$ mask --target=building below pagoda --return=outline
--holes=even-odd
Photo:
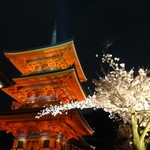
[[[73,41],[71,41],[64,43],[55,45],[38,49],[29,50],[13,52],[8,52],[4,54],[11,62],[22,74],[21,76],[16,78],[12,79],[13,84],[9,86],[5,86],[1,85],[3,91],[12,97],[14,100],[12,103],[11,111],[0,113],[0,130],[4,130],[7,132],[11,132],[15,138],[12,150],[92,150],[93,148],[86,143],[83,139],[85,135],[93,135],[93,130],[89,126],[77,109],[70,110],[63,113],[55,116],[48,114],[38,119],[34,117],[36,117],[38,112],[45,107],[52,106],[58,106],[66,104],[72,101],[83,101],[87,98],[82,88],[81,83],[87,81],[83,71],[78,58]]]

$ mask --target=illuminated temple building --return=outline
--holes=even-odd
[[[38,119],[35,117],[40,110],[51,105],[62,105],[68,103],[72,101],[82,101],[86,99],[86,97],[80,82],[86,81],[86,78],[80,64],[74,45],[74,41],[71,41],[55,45],[48,47],[37,49],[15,52],[9,52],[4,54],[12,63],[22,74],[20,77],[12,79],[15,84],[7,87],[2,87],[2,90],[13,98],[15,99],[12,103],[11,111],[4,112],[0,114],[0,130],[4,130],[7,132],[11,132],[15,137],[12,150],[92,150],[93,148],[86,143],[83,138],[86,135],[92,135],[93,131],[86,122],[80,113],[77,109],[70,110],[58,115],[54,116],[50,114],[44,116]]]

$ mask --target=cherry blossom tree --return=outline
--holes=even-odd
[[[140,150],[146,150],[144,140],[146,135],[150,129],[150,82],[149,71],[145,69],[139,68],[138,71],[137,76],[133,68],[129,71],[125,71],[125,64],[123,63],[119,63],[119,58],[113,58],[111,54],[104,54],[102,58],[102,62],[104,63],[108,63],[111,69],[110,70],[104,77],[98,79],[100,80],[95,80],[94,83],[96,86],[96,92],[94,96],[92,97],[95,104],[97,106],[104,109],[105,111],[110,113],[110,118],[115,118],[117,119],[116,115],[118,115],[123,119],[124,123],[130,123],[132,126],[133,146],[134,144],[135,149]]]

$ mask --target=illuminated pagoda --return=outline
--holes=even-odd
[[[20,77],[12,79],[16,84],[6,87],[2,88],[2,90],[15,99],[12,103],[11,111],[7,112],[0,113],[0,130],[4,130],[13,134],[15,138],[12,150],[89,150],[94,149],[83,140],[83,136],[88,135],[92,135],[93,131],[88,125],[82,116],[77,109],[70,110],[58,115],[54,116],[50,114],[44,116],[38,119],[35,117],[40,110],[50,105],[62,105],[68,103],[72,101],[82,101],[86,99],[85,94],[80,83],[86,81],[86,78],[81,67],[74,45],[74,41],[70,41],[62,44],[52,45],[52,46],[43,48],[30,50],[15,52],[9,52],[4,54],[22,74]]]

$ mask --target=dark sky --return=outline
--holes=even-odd
[[[95,57],[97,53],[101,55],[104,44],[107,40],[112,40],[113,44],[109,51],[126,63],[127,69],[134,67],[137,68],[141,66],[145,67],[149,67],[150,63],[150,50],[149,46],[150,40],[150,11],[148,2],[145,0],[142,1],[138,0],[0,0],[0,50],[1,52],[5,51],[22,50],[50,45],[51,39],[52,29],[55,21],[57,21],[58,35],[58,42],[62,42],[73,38],[81,64],[86,75],[89,80],[84,86],[85,90],[89,85],[92,91],[94,87],[92,83],[92,78],[98,78],[95,72],[101,75],[99,62],[101,61]],[[2,70],[11,77],[20,75],[1,53],[0,57],[1,57],[0,65]],[[10,105],[11,101],[4,93],[0,92],[1,96],[1,100],[0,104],[3,109],[6,105]],[[104,122],[101,118],[99,122]],[[106,125],[102,123],[102,127]]]

